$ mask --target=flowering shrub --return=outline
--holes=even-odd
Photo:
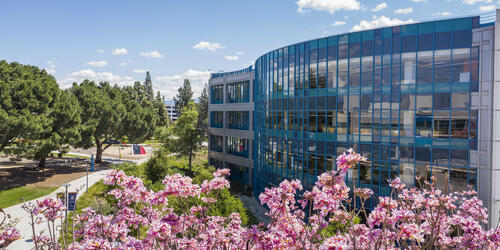
[[[156,192],[147,189],[139,178],[125,175],[122,171],[111,170],[103,182],[112,189],[107,194],[117,201],[115,209],[110,215],[88,208],[75,217],[76,229],[74,233],[75,241],[68,246],[57,245],[51,237],[34,236],[38,248],[47,242],[51,242],[51,248],[94,249],[238,249],[246,248],[259,249],[404,249],[427,249],[458,248],[462,249],[495,248],[500,247],[500,231],[496,229],[486,231],[487,215],[486,210],[474,191],[444,193],[431,183],[425,182],[421,189],[415,188],[408,189],[398,178],[389,181],[393,191],[390,197],[379,197],[378,205],[370,212],[365,209],[365,202],[373,195],[373,191],[355,187],[351,190],[344,182],[346,171],[366,159],[350,150],[337,158],[338,171],[330,171],[318,176],[317,181],[311,190],[305,192],[299,180],[285,180],[277,187],[267,188],[259,197],[261,203],[269,208],[270,224],[243,228],[239,214],[233,213],[227,217],[214,216],[207,213],[217,200],[209,194],[229,188],[229,183],[225,177],[230,174],[227,169],[216,170],[212,179],[199,185],[193,183],[191,178],[177,174],[164,177],[164,189]],[[45,200],[32,206],[32,214],[41,215],[49,222],[61,217],[62,209],[58,201]],[[186,204],[181,211],[174,211],[168,204],[173,197]],[[345,227],[334,231],[325,229],[335,223],[342,223]],[[190,205],[189,198],[198,197],[202,204]]]
[[[19,231],[14,227],[15,225],[15,221],[11,221],[9,216],[0,208],[0,249],[2,249],[6,247],[16,240],[21,238]]]

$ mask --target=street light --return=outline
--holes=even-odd
[[[62,184],[63,187],[65,187],[65,207],[66,205],[65,214],[65,227],[64,225],[65,230],[64,230],[66,234],[67,228],[67,222],[68,208],[67,210],[68,204],[68,187],[72,185],[68,183],[65,184]]]

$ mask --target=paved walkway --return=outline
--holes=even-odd
[[[16,228],[20,231],[22,238],[14,242],[6,248],[10,250],[26,249],[30,249],[34,248],[34,244],[31,239],[32,237],[32,229],[30,223],[30,217],[26,211],[21,208],[22,204],[18,204],[4,209],[6,213],[11,215],[13,219],[14,218],[20,219],[16,226]],[[93,173],[89,173],[88,179],[88,183],[89,187],[104,178],[106,174],[111,170],[109,169],[105,169]],[[86,184],[86,176],[77,179],[68,183],[72,185],[68,188],[68,192],[74,192],[76,188]],[[35,202],[35,200],[39,200],[48,197],[56,197],[57,192],[65,192],[65,187],[60,187],[55,191],[47,196],[41,197],[29,202]],[[46,223],[36,225],[37,233],[44,229],[47,233],[46,227]],[[83,190],[79,192],[78,197],[85,193],[86,188],[83,188]],[[57,232],[56,238],[60,237],[59,236],[59,232]]]

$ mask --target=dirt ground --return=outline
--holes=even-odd
[[[47,159],[46,167],[42,169],[38,169],[26,166],[35,166],[37,163],[27,160],[15,163],[9,161],[4,158],[0,158],[0,191],[23,186],[25,185],[29,187],[58,187],[63,184],[86,175],[86,168],[87,164],[85,159],[69,158],[66,157],[61,159]],[[104,164],[96,164],[95,168],[98,169],[105,168],[107,164],[103,163]]]

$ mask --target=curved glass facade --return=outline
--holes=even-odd
[[[469,166],[469,151],[477,148],[477,110],[471,110],[471,93],[478,90],[478,71],[479,49],[472,46],[472,29],[479,26],[479,17],[463,18],[404,25],[333,36],[292,45],[269,52],[258,59],[255,65],[254,98],[255,103],[254,120],[254,155],[253,184],[255,195],[263,192],[265,187],[275,185],[287,178],[300,179],[306,188],[311,187],[319,174],[335,168],[335,157],[350,147],[368,158],[368,162],[348,172],[347,180],[349,185],[356,181],[358,187],[372,188],[377,195],[388,195],[390,191],[386,180],[398,176],[409,186],[416,185],[416,176],[428,179],[434,175],[438,187],[443,188],[449,183],[457,190],[466,189],[468,185],[476,186],[476,169]]]

